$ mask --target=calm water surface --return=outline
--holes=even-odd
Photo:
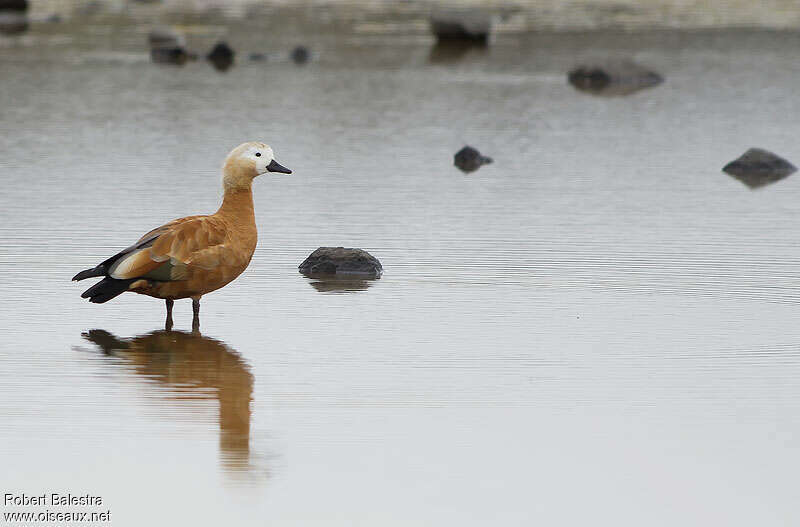
[[[800,522],[796,476],[800,467],[800,243],[800,175],[753,192],[719,170],[751,145],[765,147],[798,162],[797,33],[571,34],[500,38],[487,52],[471,51],[455,62],[432,62],[426,37],[321,31],[305,36],[292,24],[267,33],[255,22],[230,29],[193,25],[189,44],[204,52],[225,31],[243,61],[223,75],[201,61],[179,69],[151,65],[142,44],[147,27],[96,24],[34,27],[25,36],[0,38],[0,246],[2,342],[0,346],[0,484],[5,492],[101,494],[116,525],[615,525],[791,525]],[[220,195],[219,166],[230,148],[246,140],[266,140],[295,175],[261,177],[254,187],[260,242],[249,270],[232,284],[204,299],[201,335],[190,335],[190,303],[176,304],[176,332],[164,333],[162,302],[130,294],[100,307],[81,300],[71,277],[173,217],[215,211]],[[565,72],[580,61],[597,57],[633,58],[665,75],[666,84],[625,98],[601,98],[579,93],[565,83]],[[379,258],[387,271],[382,279],[339,289],[299,276],[296,266],[320,244],[362,247]],[[496,160],[469,177],[452,168],[452,154],[468,142]],[[296,68],[284,55],[298,41],[312,46],[315,62]],[[268,63],[247,63],[249,51],[270,51]]]

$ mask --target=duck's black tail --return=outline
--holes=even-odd
[[[93,268],[82,271],[75,275],[72,279],[74,281],[79,281],[88,278],[102,276],[106,275],[108,269],[102,264],[101,264]]]
[[[105,278],[85,291],[81,296],[83,298],[88,298],[91,303],[104,303],[127,291],[131,283],[137,280],[136,278],[122,280],[113,278],[106,276]]]
[[[130,345],[129,343],[118,338],[112,334],[102,329],[94,329],[83,333],[82,336],[86,339],[99,346],[105,354],[110,355],[115,350],[129,349]]]

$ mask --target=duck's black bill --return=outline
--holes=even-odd
[[[274,160],[272,160],[267,167],[268,172],[276,172],[280,173],[291,174],[292,172],[291,170],[281,165]]]

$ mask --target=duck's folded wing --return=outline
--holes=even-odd
[[[186,280],[188,266],[208,264],[201,256],[208,252],[212,252],[225,241],[225,228],[217,219],[207,216],[201,216],[181,219],[154,230],[142,237],[128,253],[123,252],[108,268],[108,275],[116,279],[124,279],[143,278],[160,281]],[[202,261],[195,263],[196,258]]]

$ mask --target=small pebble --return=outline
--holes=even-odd
[[[227,71],[233,64],[235,56],[235,53],[231,47],[224,41],[219,41],[206,56],[206,59],[219,71]]]
[[[296,64],[301,65],[307,63],[310,58],[310,51],[304,46],[296,46],[292,51],[290,55],[292,60]]]
[[[493,159],[483,155],[476,149],[470,146],[465,146],[454,155],[454,165],[466,173],[474,172],[484,165],[492,163]]]

